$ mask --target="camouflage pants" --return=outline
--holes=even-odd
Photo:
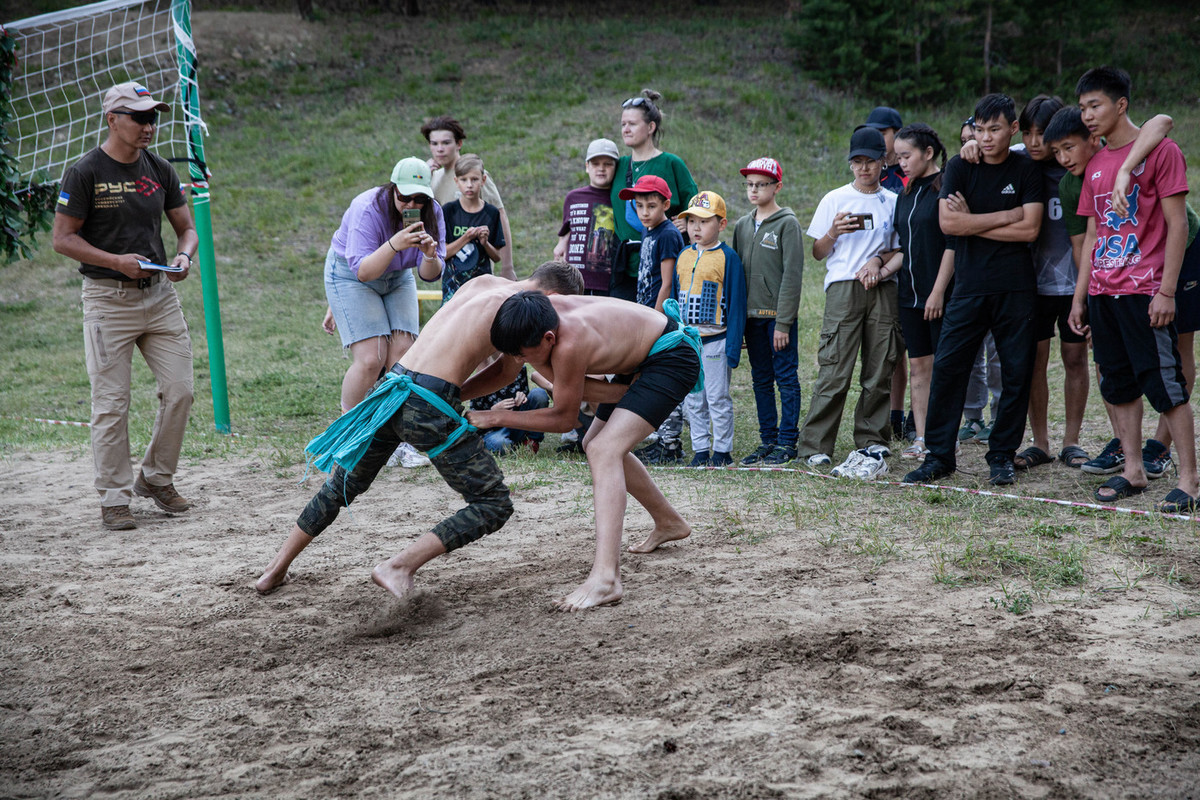
[[[457,424],[414,393],[376,434],[360,462],[348,473],[341,467],[336,468],[298,517],[297,526],[311,536],[316,536],[334,521],[341,509],[367,490],[400,441],[407,441],[421,451],[432,449],[446,440]],[[451,447],[430,460],[446,483],[466,500],[468,505],[436,525],[432,531],[449,552],[499,529],[511,515],[513,507],[499,467],[476,432],[463,434]],[[422,384],[431,389],[456,408],[460,406],[457,387],[425,376],[417,376]]]

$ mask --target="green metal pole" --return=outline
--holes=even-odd
[[[190,26],[190,0],[172,0],[172,11],[180,78],[178,87],[180,107],[183,111],[188,141],[189,169],[192,180],[192,204],[199,241],[199,261],[209,360],[209,368],[215,428],[218,433],[230,434],[231,430],[223,340],[210,207],[210,194],[203,148],[203,129],[196,72],[196,53]]]

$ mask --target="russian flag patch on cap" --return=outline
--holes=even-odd
[[[140,85],[135,85],[134,89],[135,93],[139,96],[150,97],[150,92],[146,88]]]

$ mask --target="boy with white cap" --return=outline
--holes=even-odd
[[[681,251],[676,261],[673,288],[683,323],[697,328],[701,338],[701,363],[704,374],[704,390],[685,397],[684,405],[690,429],[694,456],[690,467],[722,467],[731,465],[734,428],[733,406],[729,388],[731,371],[740,361],[742,335],[746,319],[746,281],[741,261],[732,248],[720,242],[719,236],[727,224],[725,202],[721,196],[712,191],[699,191],[689,202],[688,208],[678,215],[685,219],[691,244]]]
[[[610,292],[613,254],[617,243],[616,232],[610,193],[619,157],[617,146],[610,139],[594,139],[588,146],[585,159],[585,167],[589,180],[589,185],[570,191],[566,196],[563,206],[563,219],[559,231],[559,238],[553,252],[554,258],[573,265],[581,270],[587,295],[608,296]]]
[[[747,197],[755,209],[735,222],[731,246],[741,260],[747,282],[747,316],[744,335],[753,384],[761,444],[754,452],[742,459],[742,464],[782,465],[796,458],[801,394],[798,377],[797,314],[801,294],[804,259],[801,226],[792,210],[778,205],[776,198],[782,187],[782,167],[775,159],[763,157],[752,161],[739,172],[746,178]],[[779,389],[780,407],[776,412],[775,387]]]

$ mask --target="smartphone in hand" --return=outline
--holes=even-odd
[[[407,228],[413,224],[421,222],[421,210],[417,208],[411,208],[402,210],[402,219],[403,227]]]
[[[873,215],[866,213],[853,213],[847,215],[847,219],[851,221],[854,225],[853,230],[873,230]]]

